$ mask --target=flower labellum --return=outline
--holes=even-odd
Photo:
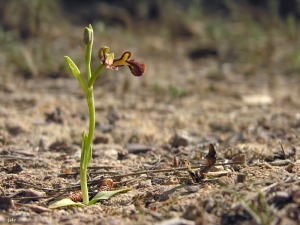
[[[143,63],[138,62],[132,59],[130,60],[128,59],[132,56],[130,51],[125,51],[119,59],[114,59],[114,53],[108,53],[110,48],[105,46],[99,50],[98,55],[100,61],[109,69],[116,70],[120,67],[124,66],[128,66],[131,72],[134,76],[142,76],[146,71],[146,65]]]

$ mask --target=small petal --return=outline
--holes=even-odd
[[[98,57],[100,61],[104,64],[107,62],[105,62],[107,57],[107,56],[110,49],[109,47],[105,46],[101,48],[98,52]]]
[[[112,65],[114,61],[114,53],[108,53],[110,54],[106,54],[105,63],[107,65]]]
[[[146,65],[143,63],[136,62],[135,60],[131,60],[127,61],[129,69],[130,69],[132,74],[135,76],[142,76],[146,71]]]

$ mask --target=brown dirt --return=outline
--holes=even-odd
[[[115,179],[114,189],[130,187],[130,191],[88,207],[51,210],[47,208],[50,199],[58,193],[57,188],[65,188],[78,183],[78,174],[66,176],[67,168],[73,168],[71,172],[78,172],[75,167],[79,166],[81,135],[88,125],[87,108],[80,88],[73,77],[23,79],[10,77],[0,87],[0,184],[5,196],[12,196],[14,205],[0,213],[0,223],[45,224],[172,224],[165,221],[174,218],[174,224],[300,224],[299,150],[300,146],[299,77],[292,75],[283,75],[281,71],[272,71],[268,68],[261,68],[249,76],[242,75],[245,68],[232,62],[224,64],[222,76],[216,76],[210,69],[218,67],[218,61],[214,58],[192,61],[182,52],[189,43],[182,42],[170,43],[157,37],[144,37],[144,45],[140,49],[130,38],[126,47],[120,46],[120,39],[116,34],[114,40],[103,36],[104,42],[110,40],[115,49],[132,49],[136,59],[142,59],[148,66],[147,75],[137,78],[129,75],[127,68],[104,74],[95,85],[96,129],[91,166],[112,166],[112,168],[91,170],[90,179],[131,173],[135,171],[148,170],[146,174]],[[235,155],[245,154],[247,164],[242,166],[220,165],[214,170],[226,172],[222,177],[209,177],[195,184],[186,171],[152,173],[151,170],[172,168],[174,156],[189,160],[192,166],[203,165],[209,142],[214,145],[218,154],[217,163],[230,162]],[[28,189],[37,191],[33,195],[46,197],[33,200],[19,199],[32,194]],[[246,180],[237,183],[237,177],[244,175]],[[0,207],[7,206],[2,200]],[[51,193],[46,189],[55,189]]]

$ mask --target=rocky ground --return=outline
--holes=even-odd
[[[272,65],[260,60],[244,62],[228,50],[223,51],[234,55],[218,56],[212,50],[203,57],[191,52],[198,42],[179,39],[171,42],[164,38],[152,35],[140,36],[138,43],[133,34],[122,37],[118,31],[111,31],[100,38],[95,27],[96,46],[109,45],[119,54],[124,50],[131,49],[135,58],[147,64],[147,74],[138,78],[131,76],[128,68],[122,68],[118,71],[105,72],[95,85],[96,129],[93,147],[93,158],[90,165],[89,180],[101,180],[103,176],[112,178],[114,182],[113,190],[131,188],[127,193],[123,193],[88,207],[76,208],[48,209],[49,202],[60,195],[68,195],[77,188],[66,189],[79,183],[78,170],[82,132],[88,127],[88,115],[84,97],[76,81],[68,70],[56,76],[34,76],[28,79],[21,76],[7,75],[0,84],[0,166],[1,208],[0,221],[4,224],[18,223],[25,224],[195,224],[300,224],[300,208],[299,151],[300,147],[299,74],[288,72],[277,56],[286,52],[276,45],[281,39],[274,44]],[[195,180],[185,167],[188,161],[196,173],[204,166],[209,144],[213,144],[217,153],[216,165],[205,176]],[[63,62],[63,55],[68,55],[78,62],[83,54],[79,38],[82,28],[74,28],[75,32],[65,38],[71,47],[59,56]],[[92,193],[100,183],[89,185]]]

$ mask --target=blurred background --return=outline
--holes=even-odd
[[[129,76],[105,76],[100,82],[109,83],[118,81],[122,82],[124,90],[130,88],[131,82],[141,83],[156,93],[166,93],[177,96],[183,96],[189,93],[193,88],[190,84],[196,84],[204,78],[211,80],[235,79],[239,74],[244,77],[255,76],[265,77],[270,83],[270,76],[276,75],[292,76],[300,74],[300,41],[299,36],[300,0],[226,0],[176,0],[146,0],[142,1],[124,0],[53,0],[49,1],[41,0],[5,0],[0,2],[0,79],[1,83],[17,76],[25,79],[40,78],[72,78],[64,60],[63,56],[68,55],[83,68],[84,47],[82,43],[82,31],[85,25],[92,24],[94,28],[95,39],[94,54],[96,59],[97,50],[102,46],[107,45],[118,55],[129,48],[133,53],[134,58],[147,64],[147,74],[143,80],[135,81]],[[94,65],[100,62],[93,60]],[[130,73],[124,69],[124,73]]]

